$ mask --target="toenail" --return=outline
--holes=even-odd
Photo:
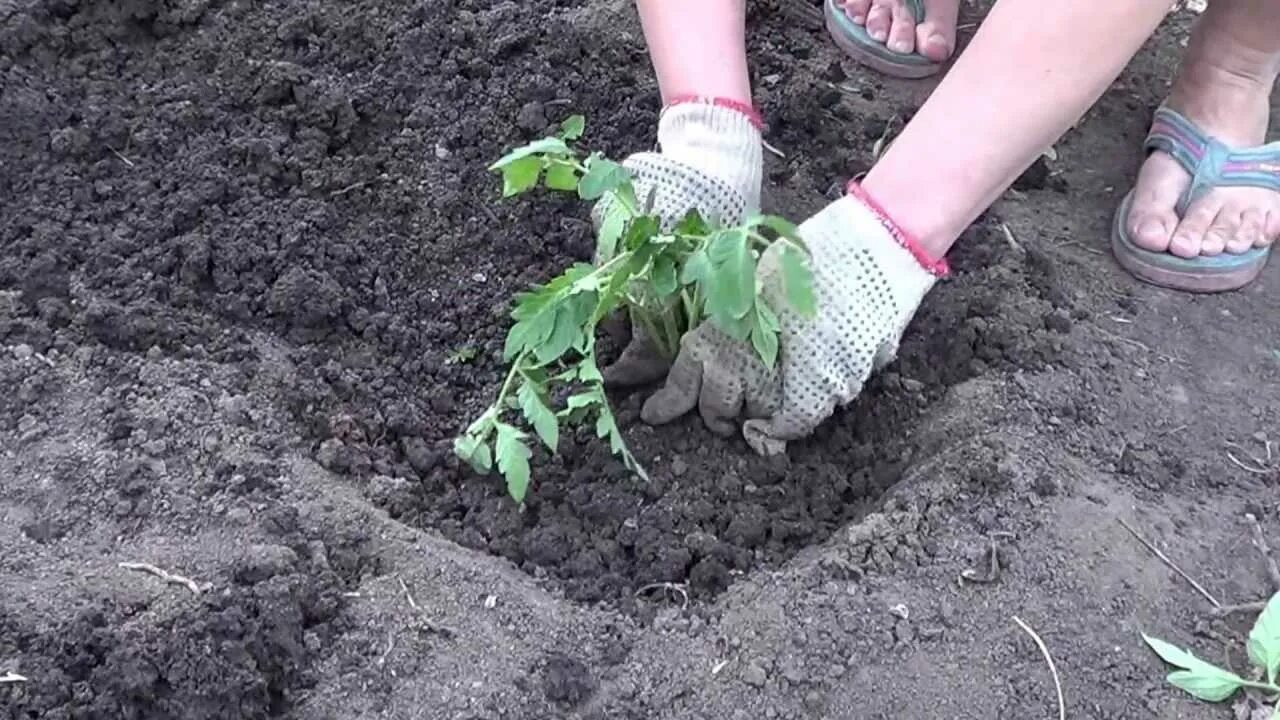
[[[1145,239],[1164,239],[1168,234],[1164,223],[1155,218],[1149,218],[1140,222],[1136,229],[1136,234]]]
[[[904,39],[899,38],[889,42],[889,48],[895,52],[904,53],[910,51],[911,48],[908,42]]]
[[[884,41],[887,36],[887,32],[883,30],[879,29],[873,29],[868,32],[874,40],[879,41]]]

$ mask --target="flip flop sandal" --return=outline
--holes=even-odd
[[[824,0],[824,12],[827,29],[838,46],[855,59],[885,74],[899,78],[918,79],[936,74],[943,65],[918,53],[901,53],[889,49],[885,43],[870,36],[865,27],[854,22],[839,0]],[[906,4],[919,24],[925,20],[924,0],[907,0]]]
[[[1280,141],[1252,148],[1231,149],[1217,139],[1207,135],[1188,119],[1168,107],[1161,107],[1156,112],[1143,148],[1149,153],[1156,150],[1166,152],[1192,175],[1192,181],[1174,208],[1180,218],[1190,205],[1215,187],[1234,186],[1260,187],[1280,191]],[[1241,254],[1222,253],[1216,256],[1180,257],[1167,252],[1145,250],[1134,243],[1128,229],[1128,219],[1133,197],[1132,189],[1125,197],[1115,214],[1111,232],[1113,253],[1120,265],[1140,280],[1159,286],[1188,292],[1209,293],[1235,290],[1244,287],[1258,277],[1269,259],[1271,247],[1253,248]]]

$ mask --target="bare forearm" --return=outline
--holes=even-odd
[[[716,97],[750,103],[751,93],[745,49],[745,0],[637,0],[637,6],[664,102],[683,96]]]
[[[933,252],[940,256],[978,215],[999,197],[1036,156],[1062,135],[1105,91],[1169,10],[1169,0],[1127,0],[1119,2],[1096,2],[1089,0],[999,0],[970,44],[940,85],[864,180],[864,188]]]

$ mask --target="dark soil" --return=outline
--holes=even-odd
[[[889,654],[862,633],[890,632],[889,648],[912,647],[929,628],[876,630],[824,582],[863,582],[870,598],[951,592],[956,568],[988,551],[957,539],[1004,529],[1026,531],[1005,572],[1056,589],[1039,609],[1089,605],[1093,589],[1065,580],[1064,542],[1036,538],[1049,510],[1082,523],[1090,517],[1070,500],[1127,497],[1157,515],[1196,496],[1219,514],[1271,516],[1277,473],[1239,472],[1223,462],[1222,441],[1264,443],[1280,412],[1274,283],[1227,299],[1187,299],[1134,286],[1099,253],[1115,186],[1129,182],[1145,122],[1161,91],[1187,18],[1178,18],[1052,160],[1040,160],[957,247],[954,278],[930,295],[893,365],[812,438],[772,463],[706,433],[695,417],[658,430],[637,421],[642,394],[616,397],[619,420],[652,482],[632,477],[587,430],[568,436],[558,458],[538,457],[530,502],[519,510],[496,478],[478,477],[451,457],[451,440],[497,389],[510,295],[590,252],[586,207],[554,196],[502,202],[486,163],[574,112],[588,116],[587,143],[617,157],[652,145],[658,96],[629,6],[568,1],[293,2],[0,0],[0,474],[0,545],[14,549],[0,561],[0,668],[30,679],[0,688],[8,718],[316,717],[397,716],[411,697],[446,718],[613,709],[633,717],[678,716],[666,651],[639,628],[697,637],[705,624],[733,625],[735,604],[772,571],[827,599],[803,611],[828,623],[824,646],[796,651],[812,665]],[[751,7],[753,71],[771,140],[787,157],[769,157],[767,204],[803,218],[870,163],[873,143],[912,112],[926,88],[892,85],[841,60],[819,31],[772,1]],[[545,633],[506,644],[505,660],[465,659],[501,642],[480,614],[459,621],[452,609],[484,614],[497,587],[525,588],[489,563],[423,543],[419,529],[508,561],[588,612],[519,588],[529,607],[493,623]],[[794,678],[782,658],[747,662],[743,677],[786,716],[827,685]],[[447,618],[412,624],[416,654],[368,623],[385,621],[391,602]],[[475,705],[442,679],[471,668],[503,688]],[[199,595],[117,566],[145,560],[211,586]],[[1015,687],[996,715],[968,707],[955,717],[1026,717],[1042,706]],[[659,669],[628,694],[609,673],[639,664]],[[1240,528],[1209,525],[1199,549],[1238,542]],[[1088,717],[1129,717],[1145,702],[1124,696]],[[679,583],[693,605],[674,610],[675,591],[635,594],[652,583]],[[438,674],[387,671],[387,663],[428,663]],[[1112,541],[1092,538],[1073,551],[1099,552]],[[1109,638],[1080,651],[1106,658]],[[735,637],[743,651],[771,634]],[[451,362],[459,348],[475,348],[474,361]],[[883,517],[891,530],[858,540]],[[710,713],[721,694],[696,695]],[[1232,579],[1241,594],[1264,589]]]

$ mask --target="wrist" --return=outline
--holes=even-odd
[[[858,183],[852,180],[846,186],[847,195],[858,202],[872,215],[883,230],[893,242],[908,253],[914,259],[921,269],[937,278],[947,277],[950,273],[949,264],[943,254],[935,250],[892,218],[885,208]]]

